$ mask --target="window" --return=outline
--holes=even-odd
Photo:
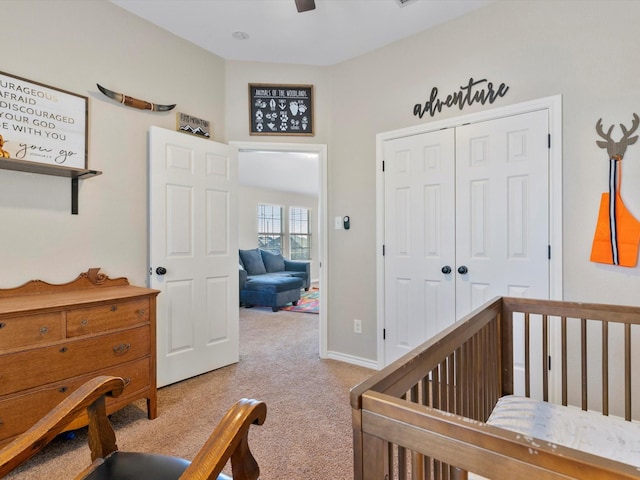
[[[309,209],[296,207],[290,207],[289,212],[289,248],[291,260],[310,260],[310,250],[311,238],[309,224]]]
[[[259,248],[277,253],[281,253],[283,244],[283,223],[282,219],[283,207],[276,205],[258,204],[258,244]]]

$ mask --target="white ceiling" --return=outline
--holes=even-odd
[[[466,14],[496,0],[411,0],[402,6],[398,0],[316,0],[316,10],[298,13],[293,0],[110,0],[115,4],[211,52],[229,60],[315,65],[332,65],[363,54]],[[232,37],[233,32],[246,32],[250,38],[238,41]]]
[[[316,10],[298,13],[293,0],[110,0],[111,2],[148,21],[227,60],[250,61],[325,66],[335,64],[366,53],[466,14],[491,3],[496,0],[410,0],[402,6],[400,0],[316,0]],[[240,184],[309,195],[318,195],[319,177],[319,159],[307,153],[240,152]],[[245,32],[249,37],[244,40],[237,40],[231,35],[235,32]]]

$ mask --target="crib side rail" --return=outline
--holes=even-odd
[[[467,478],[467,471],[489,478],[530,479],[579,479],[587,478],[610,479],[628,479],[637,478],[637,468],[624,464],[556,445],[545,444],[512,432],[420,405],[375,392],[369,391],[364,394],[362,399],[363,445],[368,458],[363,467],[362,479],[367,480],[386,478],[400,479]],[[410,458],[415,459],[401,471],[396,470],[388,478],[380,474],[388,468],[388,446],[397,446],[402,452],[410,452]],[[435,463],[426,463],[426,459],[438,459]]]
[[[514,339],[513,330],[520,321],[524,332],[522,339],[515,339],[514,349],[503,349],[502,356],[503,365],[513,365],[513,351],[524,351],[524,392],[514,392],[514,369],[503,369],[503,394],[516,393],[566,405],[571,404],[586,410],[593,409],[607,415],[611,412],[628,420],[640,416],[640,410],[633,396],[632,369],[640,349],[640,307],[502,297],[504,323],[503,344],[507,342],[507,338]],[[550,390],[561,392],[550,399]],[[542,340],[538,345],[531,339],[536,336]],[[623,406],[619,400],[619,392],[623,392]],[[533,372],[542,372],[541,376],[534,378]],[[610,399],[610,392],[616,392],[616,398]]]
[[[415,457],[408,460],[402,447],[394,453],[388,444],[384,457],[379,457],[363,445],[362,397],[365,392],[379,392],[404,401],[432,407],[478,420],[486,420],[502,392],[501,380],[500,335],[502,306],[500,299],[495,299],[461,320],[451,327],[352,389],[351,396],[354,449],[354,472],[356,480],[363,478],[363,464],[380,466],[381,477],[383,471],[394,478],[392,471],[397,469],[399,478],[409,478],[403,476],[413,465],[414,471],[420,463],[428,463],[434,460]],[[446,468],[439,464],[436,468]]]

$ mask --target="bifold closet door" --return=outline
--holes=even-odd
[[[465,267],[467,273],[456,275],[456,312],[458,319],[497,295],[536,298],[549,298],[549,261],[548,257],[549,239],[548,128],[547,111],[543,110],[464,126],[456,128],[456,262],[457,268]]]
[[[453,323],[455,319],[455,224],[455,149],[454,128],[385,141],[385,362],[389,363]]]
[[[389,140],[384,143],[385,179],[385,365],[439,332],[494,296],[502,295],[549,298],[549,267],[548,116],[547,109],[468,125]]]

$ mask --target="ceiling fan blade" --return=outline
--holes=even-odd
[[[315,0],[295,0],[296,6],[299,13],[312,10],[316,9],[315,4]]]

